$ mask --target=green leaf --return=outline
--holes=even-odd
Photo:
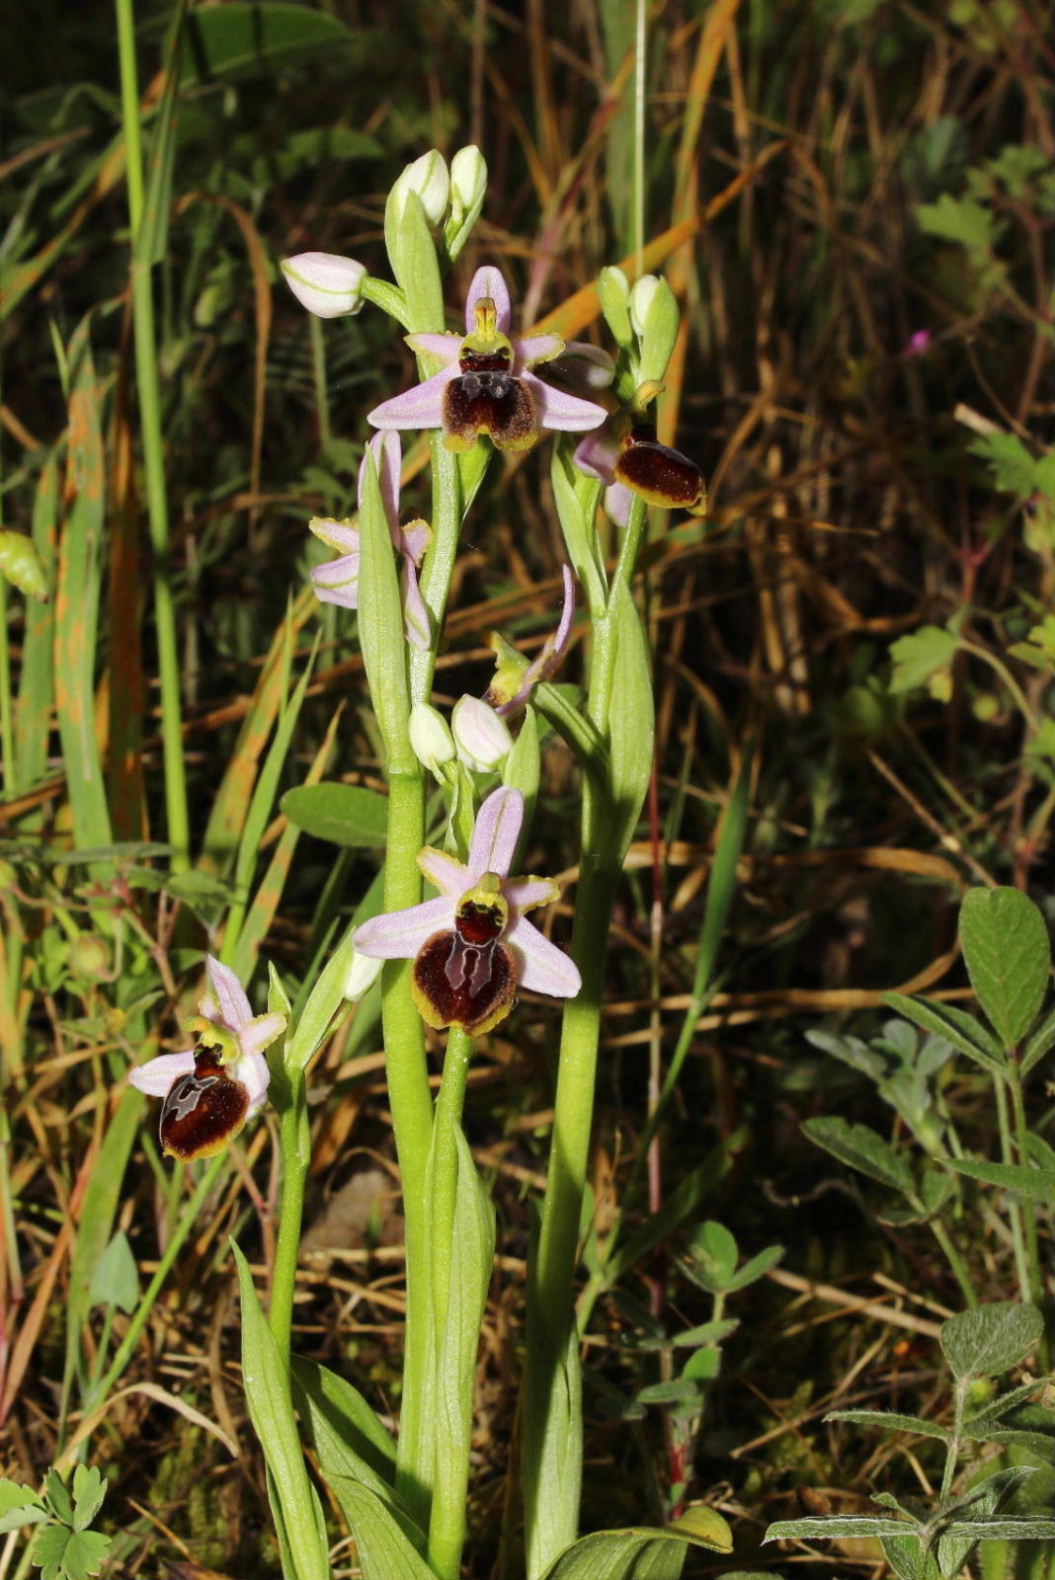
[[[908,1163],[882,1137],[866,1126],[849,1122],[837,1116],[805,1120],[800,1128],[807,1137],[849,1166],[884,1185],[908,1195],[914,1192],[914,1180]]]
[[[542,1576],[542,1580],[679,1580],[689,1544],[723,1553],[732,1551],[732,1538],[726,1521],[715,1511],[702,1505],[689,1509],[681,1519],[662,1529],[633,1528],[595,1533],[582,1538],[559,1555]]]
[[[77,1530],[83,1530],[90,1526],[99,1512],[106,1498],[108,1487],[106,1480],[97,1468],[78,1463],[74,1471],[72,1485],[74,1508],[74,1525]]]
[[[41,1523],[49,1518],[48,1513],[40,1497],[31,1487],[19,1484],[7,1478],[0,1478],[0,1534],[5,1534],[24,1525]]]
[[[973,1377],[996,1376],[1006,1371],[1035,1349],[1043,1334],[1043,1318],[1036,1306],[1014,1302],[1000,1302],[979,1306],[950,1319],[941,1326],[941,1345],[947,1361],[958,1381]]]
[[[302,1357],[294,1357],[291,1366],[296,1403],[306,1422],[326,1480],[342,1477],[361,1482],[387,1500],[391,1499],[395,1472],[395,1444],[365,1399],[352,1385],[324,1366]]]
[[[920,1538],[913,1534],[882,1537],[882,1546],[888,1561],[902,1580],[942,1580],[942,1572],[934,1555],[924,1551]]]
[[[773,1244],[751,1258],[739,1268],[725,1286],[726,1293],[735,1293],[747,1287],[765,1275],[782,1260],[785,1254],[785,1247]]]
[[[635,833],[651,776],[654,742],[654,710],[651,674],[642,618],[624,581],[618,581],[612,589],[608,617],[615,646],[614,674],[618,677],[608,711],[607,726],[610,761],[610,781],[613,806],[602,814],[602,825],[597,831],[600,846],[594,848],[599,860],[620,863]]]
[[[310,835],[349,848],[384,848],[387,840],[388,798],[374,791],[337,782],[327,782],[293,788],[281,796],[281,811],[299,828]]]
[[[970,1540],[1007,1540],[1011,1541],[1042,1540],[1049,1541],[1055,1539],[1055,1520],[1027,1517],[955,1522],[948,1527],[946,1536]]]
[[[976,888],[966,895],[960,910],[959,935],[969,975],[982,1008],[1006,1049],[1014,1048],[1034,1023],[1046,995],[1051,972],[1051,944],[1042,912],[1026,895],[1012,887]]]
[[[636,1343],[633,1348],[644,1351],[659,1350],[672,1346],[680,1348],[719,1344],[732,1334],[741,1325],[739,1319],[716,1319],[674,1334],[669,1338],[662,1336],[647,1336]]]
[[[884,1003],[897,1010],[915,1024],[942,1037],[958,1050],[990,1071],[1006,1069],[1006,1063],[1000,1046],[985,1027],[971,1015],[951,1005],[921,997],[910,997],[893,991],[884,995]]]
[[[726,1289],[734,1273],[738,1257],[738,1247],[734,1235],[720,1222],[708,1219],[694,1234],[689,1246],[689,1253],[692,1260],[692,1278],[702,1287],[713,1294]]]
[[[352,1481],[343,1487],[341,1497],[355,1539],[359,1565],[364,1580],[436,1580],[433,1572],[405,1535],[392,1511],[382,1499],[367,1486]]]
[[[386,746],[389,771],[419,773],[420,767],[410,748],[408,736],[409,704],[403,610],[392,541],[373,453],[369,448],[364,458],[359,517],[360,564],[358,606],[359,640],[367,675],[371,700]],[[421,203],[412,193],[409,203]]]
[[[1006,1190],[1019,1199],[1048,1205],[1055,1199],[1055,1171],[1026,1166],[994,1163],[984,1160],[949,1158],[947,1164],[957,1172]]]
[[[894,642],[889,650],[894,666],[888,689],[895,694],[904,693],[925,685],[932,676],[949,668],[958,646],[958,637],[943,627],[926,625]]]
[[[936,204],[920,204],[916,206],[916,217],[921,229],[925,233],[963,244],[971,251],[989,251],[995,240],[995,220],[989,208],[969,198],[957,199],[949,193],[942,193]]]
[[[763,1542],[791,1539],[815,1540],[846,1539],[883,1536],[912,1529],[906,1523],[879,1516],[826,1516],[804,1518],[777,1522],[767,1527]]]
[[[1000,491],[1012,494],[1022,501],[1030,498],[1037,489],[1037,462],[1018,436],[1007,432],[999,431],[978,436],[967,446],[971,452],[983,458],[992,469],[995,487]]]
[[[275,1516],[283,1527],[298,1580],[330,1580],[331,1574],[324,1518],[317,1494],[308,1478],[285,1369],[277,1344],[260,1306],[249,1266],[236,1244],[231,1243],[238,1271],[242,1322],[242,1360],[245,1397],[253,1427],[261,1443],[271,1476],[269,1487],[276,1499]]]
[[[90,1304],[115,1307],[127,1314],[133,1312],[138,1305],[140,1293],[138,1267],[128,1239],[123,1231],[118,1231],[111,1239],[94,1269],[89,1292]]]
[[[1020,1074],[1023,1079],[1051,1049],[1055,1044],[1055,1007],[1033,1031],[1022,1052],[1020,1067]]]
[[[216,78],[249,77],[270,74],[278,68],[305,61],[313,55],[325,52],[327,58],[351,49],[355,39],[337,16],[297,4],[265,3],[240,3],[229,0],[223,6],[195,8],[186,17],[180,64],[180,87],[199,86]]]
[[[108,1536],[88,1531],[75,1531],[60,1525],[48,1525],[36,1533],[31,1552],[32,1562],[41,1568],[41,1580],[83,1580],[99,1574],[107,1557],[113,1539]]]
[[[899,1413],[874,1410],[841,1410],[830,1412],[824,1417],[825,1421],[843,1421],[853,1424],[876,1427],[881,1430],[909,1432],[948,1441],[950,1434],[948,1429],[935,1422]]]

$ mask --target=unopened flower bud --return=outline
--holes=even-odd
[[[26,595],[44,602],[48,602],[49,592],[47,578],[37,550],[32,540],[24,534],[16,531],[4,529],[0,531],[0,575]]]
[[[355,950],[353,945],[351,960],[344,981],[342,991],[344,999],[350,1002],[359,1002],[365,995],[377,979],[383,964],[382,960],[368,957]]]
[[[660,285],[659,277],[652,274],[644,274],[631,287],[629,298],[629,310],[632,326],[639,337],[645,335],[645,325],[650,305]]]
[[[607,266],[601,270],[598,280],[598,291],[603,313],[615,340],[624,349],[630,349],[633,344],[633,331],[629,310],[630,286],[626,274],[618,266]]]
[[[492,772],[499,767],[512,748],[513,740],[507,725],[497,713],[479,698],[465,695],[456,703],[452,715],[452,729],[459,756],[465,765],[479,772]]]
[[[106,940],[96,934],[84,933],[69,942],[67,959],[70,972],[75,977],[100,982],[107,980],[111,971],[112,961],[110,948]]]
[[[282,271],[293,293],[308,311],[323,319],[358,313],[362,305],[361,285],[367,274],[366,268],[355,260],[323,252],[305,252],[282,261]]]
[[[644,276],[634,285],[630,299],[630,317],[640,338],[639,384],[662,381],[676,342],[680,323],[680,313],[674,293],[665,279],[654,276]]]
[[[397,219],[402,218],[406,196],[413,191],[420,199],[429,224],[436,226],[443,222],[447,213],[450,191],[450,177],[446,162],[438,150],[433,149],[406,166],[393,187],[390,199]]]
[[[463,248],[481,211],[487,187],[487,164],[479,148],[474,145],[469,145],[458,150],[452,159],[450,167],[450,213],[445,226],[445,241],[449,257],[454,260]]]
[[[450,728],[441,714],[428,703],[418,702],[412,706],[409,722],[409,737],[411,746],[419,760],[429,771],[438,776],[442,768],[456,758],[456,747]]]

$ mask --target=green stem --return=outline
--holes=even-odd
[[[954,1421],[951,1435],[947,1443],[945,1463],[940,1498],[942,1505],[951,1494],[962,1440],[962,1432],[968,1385],[966,1380],[956,1382],[954,1392]]]
[[[407,1309],[403,1387],[397,1463],[397,1487],[423,1530],[428,1527],[433,1471],[434,1424],[429,1407],[431,1380],[429,1245],[427,1211],[428,1161],[432,1129],[432,1108],[422,1022],[411,993],[411,961],[387,961],[382,975],[382,1014],[388,1087],[398,1157],[403,1183],[406,1249]],[[424,843],[425,787],[422,771],[390,775],[384,910],[401,910],[420,902],[422,884],[416,858]]]
[[[18,781],[16,765],[8,622],[7,582],[0,572],[0,767],[6,794],[13,795]]]
[[[319,429],[320,450],[324,455],[329,449],[332,437],[329,409],[329,397],[325,345],[321,320],[315,314],[309,314],[309,325],[316,407]]]
[[[433,1319],[436,1357],[441,1356],[446,1330],[452,1277],[458,1277],[458,1250],[454,1236],[459,1162],[456,1137],[460,1131],[468,1070],[474,1047],[473,1039],[462,1029],[450,1029],[434,1123],[430,1197]],[[457,1580],[466,1533],[466,1514],[471,1438],[471,1402],[458,1398],[440,1399],[439,1392],[446,1380],[442,1368],[437,1368],[437,1414],[447,1422],[464,1419],[465,1431],[459,1440],[452,1434],[437,1443],[434,1491],[429,1532],[428,1555],[430,1567],[441,1580]]]
[[[580,994],[565,1007],[550,1156],[539,1243],[529,1293],[529,1326],[525,1381],[526,1400],[523,1463],[528,1580],[535,1580],[577,1535],[578,1487],[562,1486],[561,1509],[543,1507],[546,1494],[543,1460],[551,1410],[559,1405],[558,1395],[573,1317],[572,1289],[590,1144],[608,930],[618,873],[584,854],[571,947],[583,978]],[[571,1452],[568,1464],[579,1462]]]
[[[1029,1159],[1028,1139],[1029,1135],[1017,1051],[1009,1053],[1008,1083],[1010,1090],[1017,1145],[1017,1158],[1020,1165],[1028,1165]],[[1023,1206],[1027,1255],[1029,1263],[1029,1299],[1041,1306],[1044,1300],[1044,1279],[1041,1264],[1036,1209],[1036,1203],[1027,1201]]]
[[[124,136],[126,144],[126,173],[133,252],[131,279],[136,372],[144,460],[149,527],[154,560],[154,609],[160,683],[165,796],[172,871],[186,871],[190,864],[190,837],[183,747],[178,645],[171,569],[159,379],[151,268],[144,246],[144,194],[139,95],[136,65],[133,0],[116,0]]]
[[[969,1270],[953,1238],[938,1218],[932,1218],[929,1223],[935,1237],[944,1254],[957,1281],[968,1307],[978,1306],[978,1297],[972,1284]]]
[[[292,1321],[306,1182],[311,1160],[311,1148],[304,1070],[284,1071],[286,1088],[280,1123],[280,1148],[282,1163],[281,1195],[276,1250],[268,1312],[270,1326],[287,1371],[290,1363]]]
[[[85,1401],[85,1413],[108,1396],[129,1363],[173,1264],[188,1237],[226,1162],[226,1157],[222,1152],[211,1161],[164,1251],[154,1275],[142,1296],[123,1339],[108,1370],[93,1392],[92,1398]]]
[[[1026,1249],[1020,1203],[1009,1199],[1007,1209],[1012,1237],[1021,1298],[1024,1303],[1031,1299],[1030,1270]],[[993,1081],[1001,1146],[1002,1161],[1006,1164],[1014,1163],[1014,1154],[1005,1082],[999,1075],[995,1075]]]

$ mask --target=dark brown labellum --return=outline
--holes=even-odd
[[[534,400],[527,385],[506,370],[485,368],[481,371],[464,371],[450,381],[443,392],[443,416],[444,442],[448,448],[457,452],[471,448],[480,432],[488,434],[498,449],[522,452],[531,448],[537,438],[537,420]],[[477,363],[502,362],[501,357],[485,357],[477,355],[472,360]],[[463,357],[460,364],[464,370],[470,358]]]
[[[456,1024],[472,1034],[488,1031],[509,1013],[515,998],[518,972],[512,951],[495,935],[479,944],[467,941],[460,928],[465,918],[458,917],[459,929],[437,933],[427,940],[414,961],[412,983],[415,1000],[425,1022],[438,1029]],[[485,915],[483,907],[472,909]]]
[[[159,1121],[159,1135],[163,1149],[184,1162],[217,1154],[240,1131],[245,1122],[249,1105],[249,1095],[245,1086],[230,1075],[211,1050],[203,1050],[196,1055],[194,1070],[182,1076],[173,1084],[164,1100]]]
[[[653,427],[640,423],[630,430],[623,442],[624,447],[615,464],[615,477],[651,504],[672,508],[694,509],[705,498],[703,476],[697,464],[680,452],[658,442]]]

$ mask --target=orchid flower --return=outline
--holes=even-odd
[[[508,877],[524,816],[524,799],[519,791],[503,786],[488,796],[477,816],[467,863],[428,846],[417,857],[422,872],[440,892],[438,898],[363,922],[355,935],[358,952],[383,959],[413,958],[412,991],[423,1019],[436,1029],[455,1025],[475,1035],[490,1030],[511,1011],[518,987],[565,998],[575,997],[581,986],[580,972],[571,960],[523,916],[525,911],[552,902],[560,893],[555,880],[537,877]]]
[[[569,566],[563,565],[562,570],[564,593],[563,606],[557,630],[545,639],[539,651],[530,663],[498,632],[492,633],[491,645],[496,657],[496,668],[494,677],[484,698],[502,718],[515,713],[526,704],[535,686],[555,671],[562,661],[570,638],[575,608],[574,576]]]
[[[194,1049],[157,1057],[129,1072],[129,1083],[148,1095],[163,1098],[158,1132],[163,1150],[184,1162],[217,1154],[240,1132],[247,1120],[264,1105],[271,1073],[263,1051],[286,1030],[286,1016],[277,1012],[254,1017],[246,993],[234,972],[211,956],[207,961],[208,989],[190,1026],[198,1033]]]
[[[696,463],[680,452],[657,441],[655,428],[643,419],[639,407],[628,416],[624,414],[610,418],[597,433],[592,433],[577,446],[573,460],[580,470],[606,484],[605,509],[610,518],[622,527],[627,525],[632,497],[636,494],[650,504],[693,511],[701,508],[706,496],[702,474]]]
[[[424,651],[430,641],[429,616],[419,586],[417,572],[431,535],[427,522],[416,520],[402,528],[399,518],[399,500],[401,473],[401,445],[398,433],[375,434],[369,445],[377,468],[381,494],[393,542],[401,554],[405,631],[408,642]],[[358,604],[359,550],[359,528],[347,520],[337,521],[330,518],[312,518],[308,528],[327,545],[339,551],[341,557],[311,570],[311,579],[319,600],[355,610]],[[359,508],[362,509],[366,461],[365,455],[359,474]]]
[[[483,266],[473,277],[466,299],[466,335],[419,333],[405,337],[413,350],[443,362],[442,369],[416,387],[380,404],[367,417],[379,429],[443,429],[445,447],[458,453],[472,448],[480,433],[486,433],[498,449],[516,452],[532,448],[541,429],[583,432],[599,426],[605,415],[603,407],[549,386],[529,370],[555,358],[566,349],[562,337],[550,333],[510,341],[511,302],[505,281],[496,266]]]

